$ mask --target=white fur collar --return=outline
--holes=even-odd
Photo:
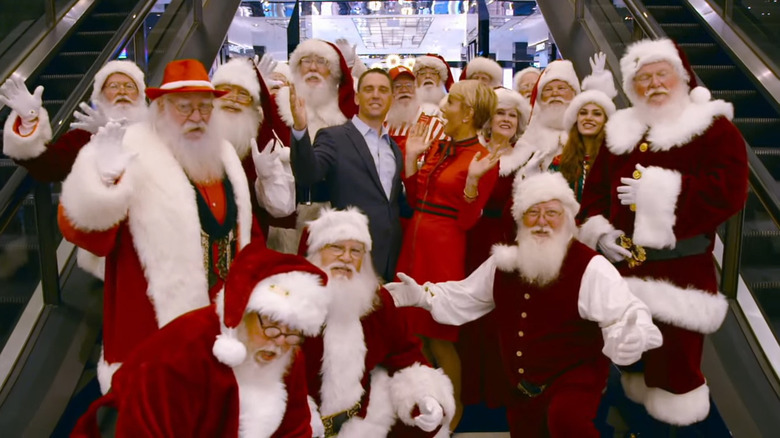
[[[618,155],[630,153],[642,139],[646,132],[651,151],[667,151],[675,147],[683,146],[708,129],[715,118],[722,116],[730,120],[733,118],[733,104],[720,100],[713,100],[702,103],[690,102],[678,117],[673,122],[650,126],[640,119],[635,108],[628,108],[617,111],[609,119],[606,125],[606,138],[607,146],[613,154]]]
[[[362,398],[364,391],[361,381],[365,373],[365,358],[367,351],[363,329],[360,319],[346,321],[334,320],[336,318],[328,318],[323,329],[323,354],[321,371],[322,383],[320,391],[321,400],[320,407],[321,416],[327,416],[347,409],[351,407]]]
[[[504,176],[512,174],[528,162],[532,153],[537,152],[542,154],[546,157],[542,164],[543,168],[547,168],[557,154],[561,153],[562,146],[566,143],[568,136],[567,131],[552,129],[547,127],[538,122],[535,124],[531,124],[515,145],[510,153],[504,155],[500,158],[499,169],[500,176]]]
[[[492,247],[491,252],[495,260],[497,269],[506,272],[518,271],[519,249],[516,245],[509,245],[497,244]]]
[[[309,137],[313,141],[319,129],[326,127],[339,125],[345,123],[347,119],[342,112],[338,104],[338,100],[334,99],[322,108],[315,110],[307,106],[308,126]],[[282,87],[275,96],[279,115],[288,126],[293,127],[293,118],[290,103],[290,97],[289,87]]]
[[[147,294],[154,307],[159,328],[184,313],[209,304],[207,277],[203,264],[199,219],[195,191],[178,162],[157,134],[146,123],[128,127],[123,141],[127,150],[139,153],[127,171],[135,185],[130,201],[128,222],[134,245],[148,282]],[[232,184],[238,209],[239,248],[248,244],[251,227],[251,207],[246,176],[234,149],[227,141],[221,141],[221,155],[228,177]]]

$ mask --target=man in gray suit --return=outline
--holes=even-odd
[[[333,207],[343,209],[351,205],[360,208],[369,218],[369,229],[374,246],[372,257],[377,272],[388,282],[393,278],[402,240],[399,212],[403,158],[397,145],[389,136],[383,122],[392,102],[392,83],[389,74],[379,68],[366,71],[360,78],[355,100],[359,107],[358,114],[342,125],[319,129],[312,146],[307,131],[307,115],[303,99],[297,96],[292,85],[290,92],[291,107],[294,121],[291,148],[291,163],[297,184],[306,186],[324,180],[328,188],[329,199]]]

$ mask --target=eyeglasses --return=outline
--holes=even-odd
[[[194,112],[197,109],[201,116],[206,116],[210,115],[214,107],[212,103],[202,103],[196,106],[198,107],[193,106],[191,102],[178,102],[172,102],[175,109],[180,115],[186,117],[190,117]]]
[[[397,82],[393,84],[393,89],[397,91],[406,90],[412,91],[416,88],[414,82],[402,81],[404,82]]]
[[[359,260],[365,255],[366,251],[361,248],[349,248],[339,245],[325,245],[324,249],[328,250],[336,256],[340,256],[344,254],[349,250],[350,256],[353,260]]]
[[[660,70],[654,73],[645,73],[638,75],[633,78],[633,82],[644,86],[648,85],[652,83],[654,77],[658,78],[659,81],[664,81],[672,73],[668,70],[664,69],[665,70]]]
[[[542,95],[551,95],[553,92],[564,93],[571,91],[573,91],[572,87],[566,85],[548,86],[550,85],[546,86],[542,89]]]
[[[275,339],[284,336],[284,341],[289,345],[300,345],[304,341],[304,337],[298,333],[283,333],[279,327],[273,326],[264,326],[262,318],[258,313],[257,315],[258,320],[265,336],[270,339]]]
[[[523,215],[525,217],[532,220],[537,220],[541,215],[547,220],[554,220],[558,218],[563,215],[563,211],[559,210],[549,209],[543,211],[539,209],[534,208],[526,211]]]
[[[133,83],[129,82],[125,83],[110,82],[112,83],[105,84],[104,87],[112,91],[118,91],[122,89],[128,92],[137,92],[138,90],[137,86]]]
[[[320,57],[317,56],[313,57],[305,57],[300,59],[300,65],[306,68],[310,67],[314,62],[317,67],[325,67],[329,65],[329,63],[327,59]]]
[[[438,77],[439,75],[438,71],[432,68],[424,67],[420,68],[416,74],[416,77],[427,76],[429,76]]]
[[[233,86],[227,85],[216,86],[216,90],[222,91],[226,91],[229,93],[221,97],[221,99],[233,100],[234,101],[241,104],[247,105],[252,102],[253,98],[247,91],[241,88]]]

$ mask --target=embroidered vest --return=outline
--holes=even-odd
[[[232,185],[229,178],[225,177],[222,181],[225,194],[226,206],[226,213],[224,222],[220,224],[214,216],[206,201],[193,183],[197,198],[197,203],[201,228],[201,243],[204,267],[208,275],[209,290],[220,280],[224,281],[227,276],[228,270],[237,250],[237,240],[238,236],[237,223],[237,207]]]

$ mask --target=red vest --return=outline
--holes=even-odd
[[[566,371],[585,363],[602,359],[603,338],[598,323],[580,318],[578,310],[578,299],[581,280],[588,263],[597,253],[577,241],[573,241],[563,262],[558,279],[544,287],[529,284],[515,271],[508,272],[496,270],[494,285],[495,312],[499,323],[499,338],[504,367],[514,387],[522,380],[538,385],[547,384]]]

